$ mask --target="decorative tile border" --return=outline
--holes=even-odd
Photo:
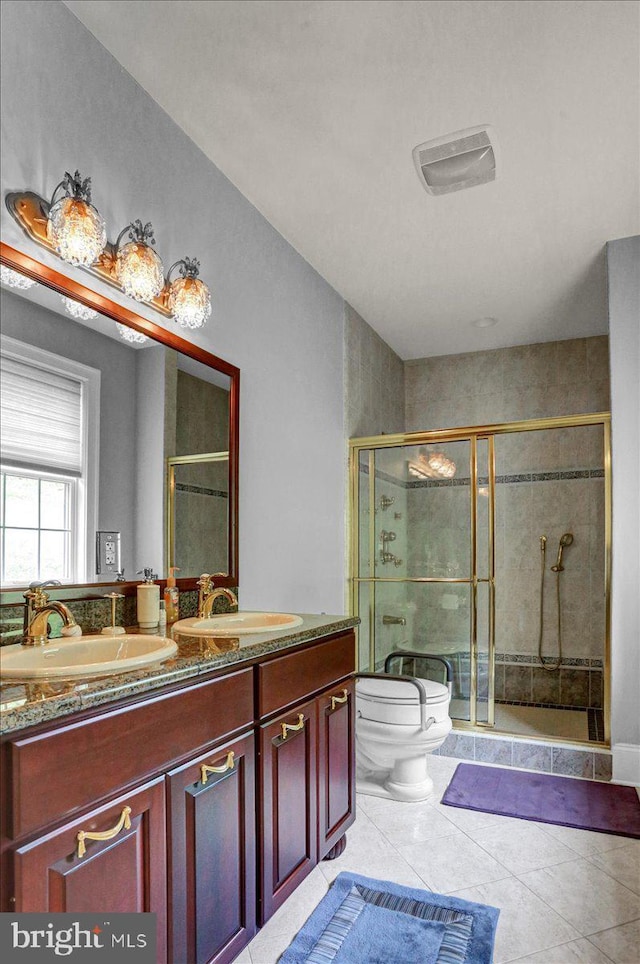
[[[499,475],[495,478],[496,484],[509,484],[586,479],[604,479],[604,468],[590,469],[561,470],[553,472],[544,472],[522,473]],[[436,488],[445,487],[470,486],[470,478],[456,477],[452,479],[414,479],[406,480],[400,479],[376,468],[375,478],[405,489]],[[488,485],[489,481],[488,477],[480,476],[478,480],[478,485]],[[360,464],[360,472],[365,475],[369,474],[368,464]]]
[[[495,659],[496,663],[514,664],[528,664],[534,666],[540,666],[538,657],[533,654],[525,654],[495,653]],[[602,660],[593,660],[588,658],[570,657],[563,657],[560,666],[587,667],[598,667],[602,668],[603,663]],[[545,663],[555,664],[557,661],[557,655],[543,657]]]
[[[175,483],[175,490],[179,492],[211,496],[228,499],[228,492],[221,490],[214,490],[200,485],[181,483]]]

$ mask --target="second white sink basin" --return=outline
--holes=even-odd
[[[193,617],[180,620],[173,624],[172,630],[185,635],[204,636],[236,636],[264,632],[271,632],[279,630],[287,630],[301,625],[303,621],[302,617],[292,614],[264,612],[236,612],[238,613],[220,614],[205,618]]]
[[[173,640],[163,637],[143,634],[135,635],[93,635],[53,640],[42,646],[28,647],[17,644],[0,647],[0,675],[5,678],[32,679],[36,678],[102,676],[135,670],[169,658],[177,652],[177,645]]]

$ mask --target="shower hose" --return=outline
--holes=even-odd
[[[545,670],[549,672],[553,672],[559,669],[562,661],[562,632],[560,571],[556,571],[557,615],[558,641],[558,657],[556,662],[552,664],[545,662],[542,652],[543,648],[544,614],[544,584],[546,564],[546,537],[542,536],[540,540],[541,556],[540,606],[539,633],[538,655],[540,663]]]

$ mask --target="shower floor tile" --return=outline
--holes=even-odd
[[[496,704],[495,709],[495,729],[501,731],[520,736],[544,737],[583,741],[589,741],[588,713],[584,711]]]

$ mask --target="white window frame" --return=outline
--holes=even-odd
[[[75,581],[78,574],[78,545],[79,541],[78,522],[78,501],[80,478],[77,474],[65,474],[64,472],[37,466],[24,467],[15,462],[9,460],[0,464],[0,472],[5,476],[17,476],[23,478],[29,478],[39,481],[59,481],[69,485],[68,507],[69,521],[69,529],[71,536],[68,548],[68,569],[71,576],[60,581],[71,583]],[[5,513],[3,528],[6,540],[6,529],[24,529],[38,532],[40,541],[40,534],[44,531],[57,531],[41,525],[42,520],[39,513],[39,527],[19,526],[6,526],[6,497],[3,508]],[[58,575],[41,571],[33,574],[32,578],[48,579]],[[4,579],[3,584],[5,588],[24,585],[24,580],[12,581]],[[5,542],[3,553],[7,551]]]
[[[90,581],[95,557],[95,534],[98,528],[99,488],[100,404],[101,374],[100,370],[4,335],[0,335],[0,352],[8,357],[79,381],[81,385],[82,429],[82,456],[81,475],[77,477],[76,524],[76,536],[73,551],[75,558],[75,574],[72,581],[81,583]],[[28,468],[14,461],[8,460],[2,464],[4,468],[13,472]],[[41,475],[65,475],[51,467],[42,466]],[[39,473],[38,466],[31,466],[29,471]],[[24,429],[28,433],[28,424]]]

